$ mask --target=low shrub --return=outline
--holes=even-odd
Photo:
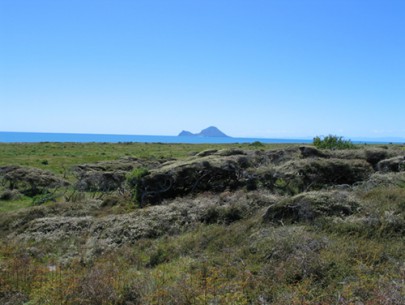
[[[45,192],[46,193],[35,195],[32,199],[32,204],[35,205],[41,205],[43,204],[51,201],[56,202],[57,196],[57,195],[53,193],[49,193]]]
[[[147,168],[140,167],[135,169],[129,173],[127,174],[126,179],[128,185],[131,190],[133,199],[137,203],[142,204],[142,190],[142,186],[141,184],[142,178],[149,174],[149,170],[145,169]]]
[[[351,149],[355,148],[354,144],[349,140],[344,140],[343,137],[334,135],[329,135],[325,137],[321,137],[317,136],[313,139],[313,145],[318,148],[321,149]]]
[[[249,146],[257,148],[266,146],[261,142],[259,141],[255,141],[250,144],[249,145]]]
[[[1,193],[0,194],[0,200],[3,200],[8,201],[20,199],[22,196],[22,194],[17,190],[8,190],[8,189]]]

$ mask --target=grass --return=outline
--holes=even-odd
[[[31,259],[22,265],[9,265],[14,261],[22,259],[20,250],[3,245],[3,265],[7,268],[27,268],[25,278],[21,273],[18,286],[29,294],[33,304],[75,304],[73,296],[82,300],[83,304],[120,304],[125,301],[136,301],[135,304],[256,304],[260,299],[267,304],[352,304],[360,300],[368,304],[401,304],[403,289],[401,282],[402,273],[398,272],[398,263],[405,259],[403,248],[397,239],[380,240],[375,238],[353,237],[348,240],[346,236],[315,231],[309,226],[295,226],[274,228],[262,225],[251,219],[247,219],[228,226],[216,225],[202,225],[189,232],[179,235],[140,240],[137,245],[104,254],[88,265],[83,266],[78,262],[65,266],[56,266],[61,270],[55,274],[49,271],[38,272],[38,261]],[[15,288],[17,278],[8,276],[2,279]],[[42,265],[47,266],[53,262],[49,257]]]
[[[348,218],[327,217],[311,222],[271,224],[261,220],[265,211],[259,209],[252,215],[235,219],[233,212],[216,208],[214,220],[197,223],[184,232],[152,238],[143,238],[119,248],[106,251],[86,261],[88,248],[86,237],[74,235],[63,241],[34,243],[36,241],[0,240],[0,304],[4,295],[15,293],[15,297],[26,296],[25,300],[14,304],[262,304],[403,304],[405,297],[405,260],[404,235],[405,189],[402,185],[376,188],[355,193],[361,201],[360,209]],[[0,166],[13,164],[37,167],[61,174],[73,165],[117,159],[126,156],[151,159],[184,158],[193,153],[208,149],[238,148],[255,149],[249,144],[215,145],[120,143],[116,144],[90,143],[37,143],[33,144],[0,144]],[[13,201],[0,200],[0,213],[4,223],[23,212],[17,210],[32,206],[32,198],[24,197]],[[122,209],[121,213],[135,210],[134,205],[127,206],[113,203],[90,211],[80,210],[83,214],[101,218],[116,213],[113,209]],[[49,207],[72,209],[86,204],[92,193],[86,193],[79,201],[49,203]],[[75,247],[75,257],[66,259],[65,255],[71,247]],[[291,145],[265,145],[259,149],[283,148]],[[222,217],[231,217],[233,221],[216,221]],[[36,211],[32,209],[27,218]],[[72,210],[70,216],[77,216]]]
[[[208,149],[230,149],[234,148],[245,149],[255,149],[249,143],[241,144],[237,143],[233,144],[174,144],[152,143],[133,143],[128,143],[0,143],[0,166],[9,165],[16,165],[36,167],[49,170],[55,173],[62,174],[72,166],[80,164],[102,161],[115,160],[122,157],[129,156],[138,158],[153,159],[184,158],[193,153],[199,152]],[[277,149],[294,145],[292,144],[263,144],[260,149]]]
[[[7,212],[15,211],[16,210],[29,207],[32,206],[32,198],[26,197],[24,197],[17,200],[9,201],[11,200],[0,200],[0,213]]]

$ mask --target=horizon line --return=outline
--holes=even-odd
[[[46,134],[59,134],[82,135],[95,135],[118,136],[146,136],[161,137],[159,136],[168,137],[187,137],[187,136],[156,134],[140,134],[118,133],[107,133],[85,132],[59,132],[37,131],[6,131],[0,130],[0,133],[11,133]],[[343,138],[351,140],[356,141],[356,142],[369,140],[400,141],[400,142],[405,141],[405,137],[393,136],[355,136],[351,137],[343,136]],[[278,136],[269,137],[261,136],[227,136],[228,138],[243,139],[283,139],[290,140],[311,140],[316,136],[286,136],[288,137]],[[215,137],[207,137],[210,138],[217,138]],[[325,135],[319,135],[322,137]],[[327,135],[332,135],[331,133]]]

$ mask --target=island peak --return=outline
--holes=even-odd
[[[195,134],[188,131],[183,130],[178,136],[191,136],[210,137],[230,137],[224,133],[214,126],[210,126],[210,127],[204,129],[200,132]]]

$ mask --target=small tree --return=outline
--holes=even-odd
[[[321,149],[351,149],[355,148],[354,144],[349,140],[344,140],[343,137],[334,135],[329,135],[325,137],[321,137],[317,136],[313,139],[313,145],[318,148]]]

